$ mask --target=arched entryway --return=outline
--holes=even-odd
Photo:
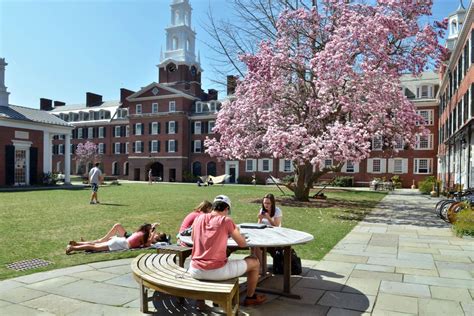
[[[207,163],[207,175],[217,176],[216,169],[216,163],[212,161]]]
[[[145,174],[145,178],[147,182],[148,180],[148,172],[151,168],[152,172],[152,177],[153,177],[155,181],[162,181],[163,179],[163,166],[161,163],[157,162],[155,162],[148,164],[146,167]]]
[[[193,162],[192,167],[192,174],[195,176],[201,176],[202,174],[202,170],[201,163],[197,161],[195,162]]]

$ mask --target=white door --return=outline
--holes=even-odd
[[[231,177],[226,180],[227,183],[237,183],[238,178],[239,174],[239,162],[237,161],[226,161],[225,164],[225,173]]]
[[[27,185],[27,177],[27,150],[17,149],[15,151],[15,185]]]

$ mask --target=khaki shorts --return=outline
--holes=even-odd
[[[226,265],[220,268],[211,270],[204,270],[196,269],[192,267],[189,268],[189,272],[193,278],[201,280],[213,280],[217,281],[226,280],[241,276],[246,272],[247,268],[247,264],[245,260],[241,259],[235,259],[233,260],[229,260]]]
[[[107,243],[107,245],[110,251],[124,250],[129,249],[129,246],[126,238],[125,237],[121,237],[113,236]]]

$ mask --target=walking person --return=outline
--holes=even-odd
[[[98,198],[98,194],[99,184],[101,184],[103,180],[102,172],[99,168],[100,163],[96,162],[94,167],[90,170],[89,175],[89,182],[91,186],[92,190],[90,204],[99,204]]]
[[[151,185],[153,180],[151,179],[153,179],[152,176],[152,169],[150,168],[148,173],[149,183]]]

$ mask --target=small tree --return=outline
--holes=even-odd
[[[404,96],[399,79],[402,73],[420,74],[431,60],[436,60],[446,52],[438,43],[438,34],[433,26],[420,27],[417,21],[420,17],[431,13],[431,1],[393,0],[378,0],[374,6],[361,1],[323,0],[317,6],[283,11],[277,23],[276,40],[262,42],[257,54],[248,54],[241,57],[248,70],[244,78],[239,82],[233,99],[224,103],[218,115],[214,131],[220,134],[220,139],[206,139],[207,153],[213,156],[235,159],[241,159],[268,156],[293,160],[296,178],[287,186],[294,192],[296,200],[307,200],[313,183],[328,171],[340,171],[345,161],[359,162],[370,155],[372,138],[379,136],[385,147],[394,147],[400,139],[409,144],[414,143],[419,129],[415,123],[423,119],[416,114],[414,105]],[[325,159],[334,159],[333,167],[321,167]]]
[[[88,141],[84,143],[79,143],[75,152],[75,162],[81,166],[86,166],[89,162],[92,163],[99,161],[102,155],[98,154],[98,146],[95,144],[89,141]],[[86,173],[89,171],[84,169]]]

